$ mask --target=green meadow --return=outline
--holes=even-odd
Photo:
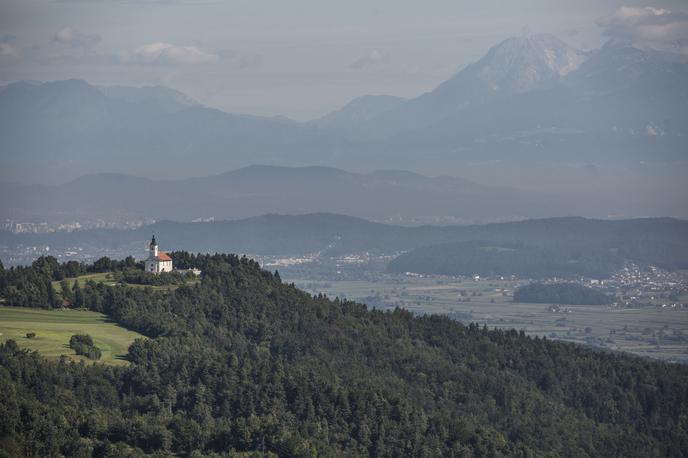
[[[98,273],[88,274],[82,275],[78,277],[71,277],[66,279],[70,287],[73,287],[74,283],[78,281],[80,287],[84,287],[87,282],[92,280],[97,283],[104,283],[111,286],[115,285],[116,283],[113,279],[112,273],[107,272],[105,273]],[[59,292],[61,291],[60,281],[52,281],[53,289]]]
[[[65,279],[70,287],[73,287],[74,283],[78,282],[80,287],[84,287],[88,281],[93,281],[97,283],[101,283],[111,286],[113,286],[119,283],[115,280],[112,272],[106,272],[102,273],[97,273],[81,275],[77,277],[69,277]],[[155,290],[173,290],[179,287],[179,285],[168,285],[156,286],[136,284],[120,282],[120,284],[136,288],[151,288]],[[61,293],[62,289],[59,281],[53,281],[52,284],[53,288],[56,292]],[[197,278],[188,279],[185,284],[191,286],[200,282],[200,278],[196,277]]]
[[[61,309],[52,310],[18,307],[0,306],[0,342],[13,338],[21,348],[36,350],[48,358],[57,359],[64,354],[74,360],[92,361],[84,357],[76,355],[68,344],[70,337],[75,334],[89,334],[93,339],[95,345],[102,350],[102,357],[98,361],[106,364],[119,365],[128,364],[124,357],[134,339],[143,337],[142,335],[124,328],[110,321],[107,316],[96,312],[79,310]],[[25,336],[30,332],[34,332],[36,336],[30,339]]]

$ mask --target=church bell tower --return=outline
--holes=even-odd
[[[156,241],[155,236],[153,235],[149,248],[151,258],[157,258],[158,256],[158,245]]]

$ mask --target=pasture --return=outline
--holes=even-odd
[[[21,348],[38,351],[44,356],[51,359],[58,359],[62,354],[74,360],[83,360],[88,363],[93,361],[75,354],[68,344],[70,337],[75,334],[90,334],[95,344],[102,352],[101,363],[115,365],[123,365],[128,363],[123,357],[127,353],[129,345],[137,338],[143,338],[141,334],[128,330],[110,321],[105,315],[95,312],[80,310],[61,309],[51,310],[31,308],[0,306],[0,342],[13,338]],[[30,339],[25,336],[30,332],[34,332],[36,336]]]

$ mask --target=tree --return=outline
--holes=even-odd
[[[47,297],[47,302],[51,308],[57,308],[61,306],[61,302],[54,289],[52,286],[52,282],[48,280],[46,283]]]
[[[32,263],[32,268],[35,270],[40,272],[44,275],[52,279],[60,279],[61,273],[60,265],[55,257],[51,256],[41,256]]]
[[[101,355],[101,350],[93,344],[93,340],[90,335],[86,334],[78,334],[74,335],[70,338],[69,345],[74,350],[76,354],[85,356],[90,359],[96,360],[100,359]]]
[[[72,290],[73,300],[73,306],[76,308],[83,308],[85,305],[84,296],[82,291],[78,280],[75,280],[73,286]]]
[[[2,295],[7,285],[6,274],[6,272],[3,264],[1,260],[0,261],[0,295]]]
[[[80,275],[83,271],[82,267],[80,263],[72,260],[65,263],[62,267],[63,272],[65,277],[76,277]]]
[[[72,289],[69,284],[69,280],[63,279],[60,283],[61,290],[61,294],[63,299],[68,301],[73,304],[73,297]]]
[[[92,271],[100,273],[101,272],[107,272],[113,270],[113,262],[107,257],[102,257],[95,261],[92,267]]]

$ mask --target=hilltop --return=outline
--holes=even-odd
[[[89,284],[82,290],[87,304],[121,324],[149,336],[128,348],[129,367],[115,368],[46,362],[39,354],[21,351],[12,340],[0,346],[0,406],[4,412],[0,448],[9,455],[105,454],[109,455],[267,453],[282,456],[445,456],[453,454],[504,456],[646,456],[653,453],[679,457],[688,442],[680,417],[688,401],[688,367],[593,351],[579,346],[530,338],[515,331],[490,331],[436,316],[415,317],[402,310],[379,312],[355,303],[307,295],[247,259],[228,255],[194,256],[186,253],[185,262],[203,270],[201,285],[166,291]],[[40,269],[24,274],[49,285],[53,276]],[[34,434],[49,427],[52,434]]]

